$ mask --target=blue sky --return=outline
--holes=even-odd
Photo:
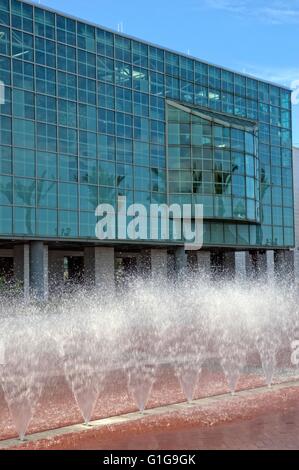
[[[143,2],[139,0],[40,0],[42,4],[116,30],[118,24],[122,22],[124,32],[166,47],[190,54],[208,61],[291,87],[299,89],[299,54],[298,50],[299,30],[299,0],[150,0]],[[294,143],[299,145],[299,92],[298,94],[298,104],[294,105],[293,125],[294,129]]]

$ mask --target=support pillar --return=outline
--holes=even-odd
[[[48,246],[44,245],[44,243],[40,241],[32,241],[30,247],[30,294],[38,300],[47,300],[48,296]]]
[[[235,275],[236,279],[246,279],[247,275],[251,275],[250,274],[251,269],[249,252],[235,252]]]
[[[188,256],[186,252],[184,247],[180,247],[175,250],[175,261],[176,271],[179,276],[185,272],[186,272],[188,264]]]
[[[266,253],[266,269],[267,277],[269,281],[273,281],[274,279],[274,251],[272,250],[267,250]]]
[[[85,280],[88,285],[97,289],[103,293],[110,294],[115,292],[115,269],[114,248],[108,247],[87,247],[84,251],[84,258]]]
[[[29,298],[29,290],[30,282],[29,271],[30,273],[29,266],[29,245],[25,244],[26,245],[18,245],[14,247],[13,255],[14,257],[14,278],[17,284],[20,284],[22,287],[24,298],[27,299]]]
[[[167,257],[167,250],[165,249],[151,249],[150,255],[151,257],[151,273],[153,278],[156,279],[163,278],[161,279],[166,279],[167,277],[168,266],[167,263],[168,262]]]
[[[197,268],[199,275],[205,277],[209,277],[211,273],[211,253],[208,251],[202,251],[202,250],[197,252]]]

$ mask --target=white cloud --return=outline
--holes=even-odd
[[[242,72],[256,77],[262,79],[283,85],[292,88],[293,83],[299,80],[299,67],[267,67],[249,64],[239,64],[238,69],[242,69]]]
[[[248,65],[241,67],[243,72],[258,78],[273,82],[287,87],[293,90],[292,98],[292,102],[294,106],[299,104],[299,68],[277,68],[269,67],[267,68],[259,66]]]
[[[258,0],[254,1],[246,0],[202,0],[200,4],[206,7],[224,11],[233,14],[244,17],[253,17],[262,21],[274,24],[299,24],[299,0],[275,0],[271,2],[271,6],[269,6],[269,0]]]
[[[266,16],[265,17],[268,21],[274,24],[286,24],[295,23],[293,24],[299,23],[299,7],[298,5],[298,9],[291,9],[285,8],[287,9],[279,8],[264,8],[262,12],[261,13]]]

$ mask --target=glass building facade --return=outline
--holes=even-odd
[[[16,0],[0,0],[0,80],[5,84],[5,103],[0,106],[0,238],[95,241],[95,208],[100,203],[116,204],[117,196],[127,196],[127,203],[202,203],[204,207],[204,245],[222,247],[291,247],[294,243],[294,215],[293,204],[291,92],[287,89],[233,72],[87,23],[28,3]]]

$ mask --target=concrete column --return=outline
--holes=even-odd
[[[269,281],[275,280],[274,279],[274,251],[272,250],[267,250],[266,253],[266,265],[267,277]]]
[[[167,254],[167,250],[165,249],[151,249],[150,253],[151,259],[151,273],[153,278],[156,279],[162,278],[166,279],[167,277],[168,272],[167,261],[168,263]]]
[[[48,296],[48,246],[44,245],[44,243],[40,241],[32,241],[30,247],[30,294],[35,298],[39,300],[47,300]]]
[[[60,291],[64,284],[64,261],[65,257],[63,252],[57,251],[49,251],[48,255],[49,263],[49,289],[50,293]]]
[[[248,278],[252,278],[255,274],[255,268],[252,257],[250,251],[246,251],[245,253],[246,271],[246,275]]]
[[[294,280],[295,276],[295,255],[293,250],[277,250],[274,257],[275,261],[275,274],[277,279],[285,280],[290,281]]]
[[[236,279],[244,279],[247,277],[247,273],[249,261],[249,253],[247,252],[235,252],[235,275]]]
[[[208,251],[203,251],[201,250],[197,252],[197,264],[198,272],[200,276],[209,277],[211,273],[211,253]]]
[[[84,259],[85,279],[88,285],[92,286],[108,294],[115,292],[115,271],[114,248],[108,247],[87,247],[84,251]]]
[[[14,262],[14,278],[16,282],[22,286],[23,291],[25,300],[29,298],[29,288],[30,284],[29,271],[30,273],[29,266],[29,245],[16,245],[13,250]]]
[[[188,256],[186,252],[184,247],[180,247],[175,250],[175,261],[176,271],[178,275],[180,275],[187,271],[188,263]]]

